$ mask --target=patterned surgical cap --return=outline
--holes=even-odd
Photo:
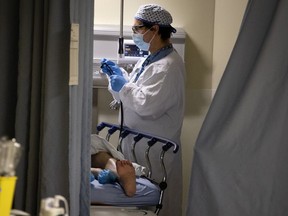
[[[138,10],[135,15],[135,19],[139,20],[153,24],[157,24],[160,26],[170,26],[173,20],[171,14],[166,10],[162,7],[158,5],[154,4],[146,4],[148,5],[144,5],[140,6]]]

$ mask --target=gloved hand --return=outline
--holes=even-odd
[[[105,184],[109,183],[111,184],[115,182],[116,180],[117,182],[117,178],[116,173],[115,175],[112,171],[104,169],[104,170],[101,171],[98,175],[98,180],[100,184]]]
[[[118,65],[111,61],[104,58],[104,59],[101,60],[101,66],[102,72],[103,72],[109,76],[114,75],[124,76],[122,74],[122,72]]]
[[[95,179],[95,178],[92,172],[90,172],[90,182],[94,181]]]
[[[113,75],[111,76],[110,77],[110,81],[111,87],[114,91],[119,92],[123,86],[127,83],[127,80],[122,76],[117,75]]]

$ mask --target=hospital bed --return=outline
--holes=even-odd
[[[168,154],[177,154],[179,146],[175,142],[161,137],[124,127],[106,122],[102,122],[97,127],[97,134],[105,137],[109,141],[112,135],[117,136],[117,150],[121,152],[125,144],[126,144],[125,139],[132,141],[131,148],[132,161],[144,167],[145,167],[145,174],[136,178],[136,194],[132,197],[127,197],[118,183],[112,184],[100,184],[96,179],[90,183],[91,189],[91,215],[93,215],[92,211],[101,216],[101,212],[109,211],[111,213],[121,209],[121,215],[147,215],[158,215],[163,206],[164,193],[168,186],[167,183],[167,175],[165,157]],[[156,160],[150,160],[150,156],[154,154],[159,155]],[[158,173],[159,169],[154,174],[154,168],[156,165],[160,167],[161,173]],[[138,158],[138,155],[142,155],[145,160],[141,162]],[[144,149],[137,146],[142,145],[145,145]],[[158,179],[154,178],[157,173]],[[138,152],[141,148],[143,152]],[[134,211],[138,210],[137,214]],[[104,213],[103,215],[108,215]]]

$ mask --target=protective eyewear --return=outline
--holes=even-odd
[[[134,33],[138,32],[141,28],[145,27],[145,25],[138,25],[136,26],[132,26],[132,30]]]

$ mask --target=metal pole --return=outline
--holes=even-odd
[[[123,18],[124,4],[124,0],[121,0],[120,15],[120,29],[119,44],[118,50],[119,58],[122,58],[123,57],[123,53],[124,53],[123,49],[124,43],[123,45],[124,40],[123,35]]]

